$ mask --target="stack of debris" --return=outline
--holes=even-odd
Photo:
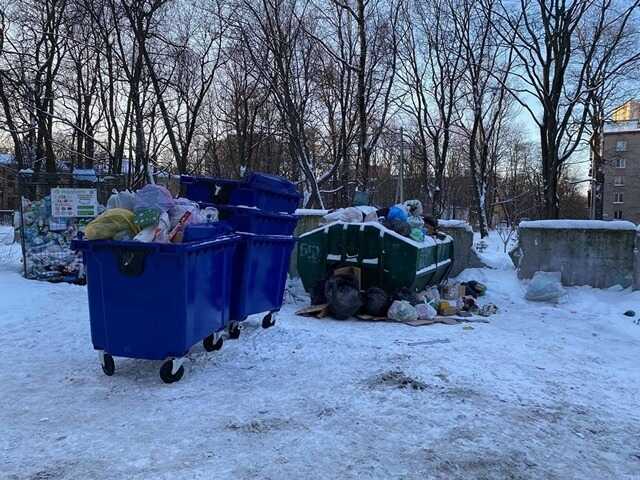
[[[489,323],[485,319],[477,317],[486,317],[497,313],[497,307],[490,303],[480,305],[478,299],[486,293],[486,286],[479,282],[474,281],[435,286],[419,292],[404,288],[390,294],[379,287],[371,287],[364,291],[361,290],[360,269],[353,267],[345,267],[337,269],[323,281],[319,283],[311,294],[311,306],[297,311],[298,315],[320,318],[329,317],[342,320],[354,317],[361,320],[378,321],[394,321],[416,326],[439,323],[456,324],[463,322],[474,322]]]

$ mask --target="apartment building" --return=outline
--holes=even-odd
[[[613,112],[612,121],[607,122],[604,127],[603,146],[603,181],[601,193],[602,197],[602,216],[604,220],[622,219],[631,221],[640,225],[640,102],[631,99]]]

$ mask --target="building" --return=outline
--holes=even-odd
[[[612,115],[612,121],[606,122],[604,127],[603,134],[602,188],[600,193],[602,197],[602,218],[606,220],[621,219],[628,220],[640,225],[640,101],[630,100],[615,110]]]

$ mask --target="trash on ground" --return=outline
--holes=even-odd
[[[554,303],[558,303],[565,294],[565,291],[561,283],[561,272],[544,272],[540,271],[535,273],[527,289],[525,296],[526,300]]]
[[[635,311],[631,310],[627,310],[624,314],[625,316],[630,317],[634,317],[636,315]]]

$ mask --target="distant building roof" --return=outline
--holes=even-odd
[[[73,171],[73,175],[74,179],[82,181],[97,182],[97,178],[96,173],[94,169],[81,169],[75,168]]]
[[[624,122],[634,120],[640,120],[640,101],[633,99],[631,99],[621,105],[615,109],[612,114],[612,120],[615,122]]]

